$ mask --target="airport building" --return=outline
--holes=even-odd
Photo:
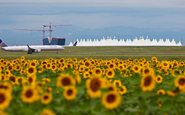
[[[43,45],[65,45],[65,38],[44,38],[43,41]]]

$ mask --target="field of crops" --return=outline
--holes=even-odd
[[[108,50],[109,47],[100,47],[98,51],[96,47],[90,47],[86,50],[82,47],[70,47],[61,52],[43,52],[33,55],[29,55],[24,52],[7,52],[1,51],[0,64],[0,115],[68,115],[80,115],[84,114],[97,115],[113,115],[126,114],[130,115],[134,114],[141,115],[148,114],[153,115],[172,115],[177,114],[177,115],[185,113],[185,72],[184,47],[173,47],[171,48],[167,47],[155,49],[157,47],[127,47],[123,49],[115,47],[110,47],[115,50]],[[126,54],[127,50],[129,52],[127,58]],[[62,54],[66,56],[68,57],[62,57]],[[83,52],[78,49],[82,48]],[[89,56],[87,55],[89,51]],[[156,56],[151,56],[155,54]]]
[[[117,58],[121,59],[136,58],[142,58],[151,59],[152,56],[156,56],[159,60],[163,59],[170,60],[176,59],[177,60],[185,59],[185,47],[183,46],[173,46],[175,47],[168,46],[170,47],[164,46],[159,47],[151,46],[140,47],[138,46],[125,46],[127,47],[121,46],[106,46],[100,47],[102,46],[96,47],[82,47],[76,46],[78,47],[65,47],[65,50],[59,51],[43,51],[39,53],[35,53],[31,55],[27,54],[27,52],[13,52],[1,51],[0,49],[0,58],[13,59],[23,56],[27,58],[28,59],[43,59],[52,57],[55,58],[79,58],[83,59],[83,58],[108,59]]]

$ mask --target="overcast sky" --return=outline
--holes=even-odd
[[[100,38],[104,36],[117,36],[120,38],[125,38],[137,36],[144,36],[148,35],[152,38],[173,38],[177,40],[181,40],[184,39],[185,33],[185,0],[0,0],[0,38],[4,41],[8,42],[8,44],[24,44],[28,42],[34,43],[38,43],[42,43],[41,40],[38,42],[38,39],[42,34],[38,32],[28,32],[18,31],[14,29],[42,29],[42,25],[52,22],[52,24],[68,24],[73,25],[59,28],[54,28],[53,35],[60,36],[68,38],[66,42],[72,41],[81,37],[84,38],[91,38],[96,37]],[[31,38],[34,41],[30,41]]]

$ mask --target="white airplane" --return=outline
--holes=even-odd
[[[8,51],[27,51],[28,54],[31,54],[35,52],[39,52],[43,51],[52,50],[56,51],[59,50],[64,50],[64,46],[58,45],[32,45],[28,46],[30,45],[24,46],[7,46],[4,42],[3,44],[2,40],[0,40],[0,45],[3,50]],[[75,46],[76,46],[77,42],[77,41],[72,45]]]

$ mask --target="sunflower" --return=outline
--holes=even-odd
[[[111,63],[107,66],[111,69],[115,69],[116,67],[117,66],[113,63]]]
[[[86,67],[87,66],[81,65],[80,65],[78,69],[79,69],[79,72],[84,72]]]
[[[35,68],[37,65],[37,61],[36,60],[32,60],[29,64],[29,66],[31,66]]]
[[[115,74],[114,70],[112,69],[108,69],[105,74],[106,74],[106,77],[109,78],[114,78]]]
[[[36,74],[36,68],[31,66],[29,67],[28,67],[26,72],[28,76],[31,76]]]
[[[102,72],[100,68],[97,68],[93,69],[93,75],[97,76],[98,77],[102,76]]]
[[[77,88],[76,90],[75,86],[69,86],[65,88],[63,94],[65,99],[68,100],[74,100],[76,98],[77,92]]]
[[[182,71],[179,69],[173,69],[171,72],[172,76],[175,77],[176,77],[182,74]]]
[[[185,91],[185,76],[178,76],[180,77],[176,77],[175,82],[175,86],[179,88],[181,91]]]
[[[11,94],[6,92],[5,90],[0,90],[0,110],[3,110],[7,108],[8,107],[11,100]]]
[[[52,94],[50,93],[44,93],[41,97],[41,103],[45,104],[49,104],[52,100]]]
[[[142,77],[140,86],[141,88],[144,92],[148,91],[152,91],[155,87],[155,76],[153,74],[149,74],[147,75]]]
[[[18,63],[15,67],[15,71],[20,71],[21,69],[21,67]]]
[[[89,71],[85,71],[83,74],[83,78],[86,78],[84,79],[89,78],[90,78],[90,74]]]
[[[87,67],[91,66],[91,64],[90,60],[86,60],[84,63],[85,66]]]
[[[101,93],[100,89],[103,87],[103,80],[101,78],[97,77],[93,77],[89,79],[86,81],[87,92],[88,94],[91,98],[95,98],[100,97]]]
[[[12,75],[10,76],[9,77],[9,82],[10,80],[12,84],[16,84],[16,77]]]
[[[12,74],[10,70],[6,70],[5,73],[6,77],[7,76],[13,75]]]
[[[157,91],[157,95],[165,95],[165,93],[166,93],[164,89],[160,89]]]
[[[39,96],[37,90],[36,91],[35,87],[28,86],[30,87],[26,86],[25,86],[22,91],[21,94],[21,98],[23,102],[28,103],[32,103],[36,101],[37,99],[38,101]]]
[[[109,91],[117,91],[117,87],[112,84],[113,83],[108,83],[106,86],[106,87],[108,90]]]
[[[164,68],[165,70],[169,69],[170,64],[169,63],[168,61],[163,61],[161,62],[162,68]]]
[[[175,68],[179,66],[179,64],[176,60],[172,62],[173,68]]]
[[[114,80],[113,83],[115,86],[120,87],[122,84],[120,80]]]
[[[44,108],[40,114],[41,115],[55,115],[54,111],[50,110],[52,109],[45,108],[45,110]]]
[[[166,92],[168,96],[172,96],[172,97],[176,95],[176,93],[172,91],[168,91]]]
[[[160,75],[157,75],[155,78],[156,83],[162,83],[163,79]]]
[[[28,82],[31,84],[35,83],[36,81],[36,75],[31,75],[27,77]]]
[[[12,65],[14,64],[11,64],[8,66],[8,70],[12,71],[14,66]]]
[[[119,89],[119,93],[122,95],[127,93],[127,90],[126,86],[122,85],[121,85]]]
[[[117,108],[121,103],[121,97],[118,92],[112,91],[105,93],[102,97],[101,102],[102,100],[102,103],[106,109],[112,109],[110,110]]]
[[[145,75],[154,74],[154,70],[152,68],[144,67],[146,68],[142,68],[142,73],[145,77]]]
[[[132,67],[132,71],[135,73],[140,73],[141,68],[137,65],[135,65]]]
[[[1,81],[6,80],[7,80],[7,79],[6,75],[0,73],[0,80],[3,80]]]
[[[49,87],[45,90],[49,93],[51,93],[53,89],[51,88],[53,87]]]
[[[47,70],[51,69],[52,66],[51,63],[47,63],[46,65],[46,69],[49,69]]]
[[[0,90],[4,90],[9,93],[13,92],[12,91],[12,87],[13,88],[11,84],[8,82],[1,82],[0,85]]]
[[[51,69],[54,73],[57,69],[57,66],[54,64],[52,66],[51,64]]]
[[[74,79],[68,74],[61,74],[57,79],[56,86],[57,84],[57,88],[58,87],[64,88],[71,85],[75,85],[75,79]]]
[[[158,61],[157,57],[153,57],[152,56],[151,61],[156,63]]]

